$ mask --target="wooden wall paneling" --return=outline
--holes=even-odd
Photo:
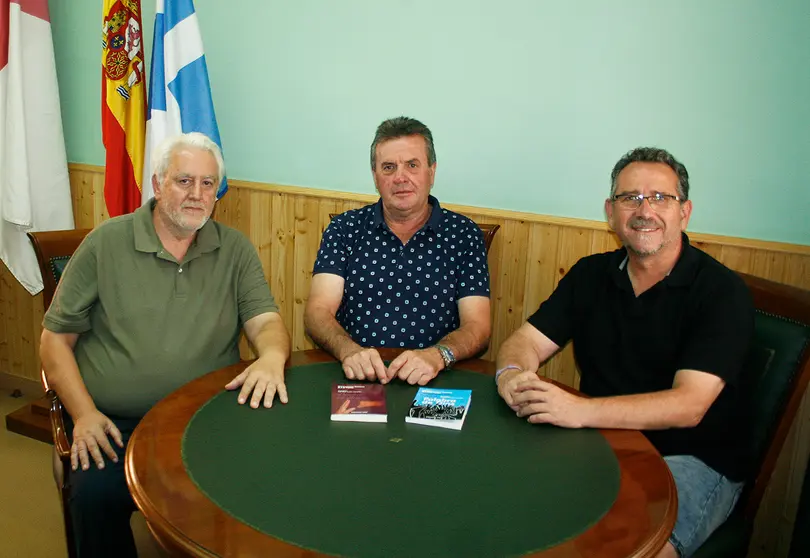
[[[750,273],[760,277],[769,278],[778,277],[780,282],[784,274],[785,257],[777,257],[777,255],[763,250],[754,250],[751,260]]]
[[[96,226],[109,218],[109,216],[104,197],[104,182],[105,178],[104,173],[95,173],[92,181],[94,193],[94,226]]]
[[[495,237],[500,236],[500,242],[494,255],[500,263],[497,275],[491,278],[491,304],[496,309],[492,323],[491,352],[493,359],[502,342],[523,323],[524,305],[524,292],[526,272],[526,247],[529,241],[529,228],[521,221],[504,221]]]
[[[0,372],[32,380],[39,381],[39,336],[41,332],[42,308],[42,295],[31,296],[7,268],[4,263],[0,262],[0,324]]]
[[[313,349],[314,345],[305,333],[304,322],[304,312],[309,293],[312,271],[321,239],[321,223],[322,215],[321,206],[322,200],[318,198],[300,196],[295,202],[295,208],[294,287],[294,304],[293,309],[294,329],[292,330],[293,350]],[[324,205],[333,206],[327,199]]]
[[[293,197],[286,194],[273,194],[272,199],[272,213],[271,224],[273,232],[273,239],[271,247],[271,258],[273,263],[270,279],[270,287],[288,331],[292,333],[294,329],[294,289],[295,279],[294,256],[295,206]]]
[[[731,246],[723,246],[717,259],[726,265],[726,266],[739,272],[747,273],[751,273],[753,265],[754,254],[755,250],[746,248]]]
[[[806,289],[810,289],[810,255],[788,254],[786,258],[783,275],[775,280],[802,288]]]
[[[496,224],[501,226],[495,237],[488,253],[488,261],[490,280],[490,301],[491,329],[490,341],[487,350],[481,358],[494,360],[501,342],[511,333],[504,331],[496,339],[496,330],[503,319],[500,315],[501,307],[498,301],[503,288],[505,270],[508,269],[508,262],[503,261],[503,255],[506,251],[503,246],[510,241],[504,237],[506,230],[505,221],[488,218],[487,223]]]
[[[273,195],[267,192],[251,191],[249,200],[250,208],[250,223],[249,238],[256,248],[266,277],[270,278],[273,271],[272,248],[274,235],[273,224],[271,220],[273,208]]]
[[[558,283],[559,275],[556,265],[559,257],[559,243],[560,227],[555,225],[548,225],[534,222],[530,227],[529,242],[526,254],[527,262],[523,316],[524,320],[534,313],[541,303],[549,297]]]
[[[693,241],[692,244],[703,251],[719,261],[723,261],[721,260],[722,244],[716,244],[700,241]]]
[[[93,183],[96,179],[96,175],[101,175],[103,181],[103,173],[80,170],[69,173],[75,228],[92,228],[96,225],[94,216],[95,200],[95,188]]]

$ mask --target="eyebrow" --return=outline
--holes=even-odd
[[[194,175],[190,173],[178,173],[173,175],[174,178],[193,178],[197,175]],[[201,175],[200,178],[207,179],[216,179],[218,175],[214,175],[208,174],[210,175]]]

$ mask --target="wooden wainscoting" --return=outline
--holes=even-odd
[[[312,269],[322,233],[329,221],[329,214],[359,207],[375,200],[375,196],[231,180],[229,193],[217,204],[214,218],[247,234],[256,248],[296,350],[313,347],[303,330],[303,313],[309,290]],[[506,337],[520,325],[553,290],[560,278],[582,256],[618,248],[618,241],[603,222],[581,220],[447,204],[449,208],[469,216],[477,222],[501,224],[490,251],[493,332],[488,356],[492,356]],[[786,556],[804,469],[810,447],[810,398],[806,395],[761,509],[750,557]],[[783,283],[810,289],[810,246],[795,245],[691,233],[693,242],[729,267]],[[34,380],[39,375],[38,346],[42,308],[41,296],[30,297],[4,267],[0,271],[0,334],[0,370]],[[69,165],[76,227],[93,227],[107,218],[103,197],[103,167],[75,164]],[[579,381],[571,351],[567,349],[545,367],[544,374],[575,387]]]

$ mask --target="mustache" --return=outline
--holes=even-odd
[[[637,216],[632,218],[628,223],[629,228],[643,228],[660,227],[659,223],[655,220]]]

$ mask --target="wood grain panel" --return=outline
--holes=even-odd
[[[313,346],[303,332],[303,309],[308,295],[312,267],[323,231],[328,224],[330,215],[366,205],[377,198],[372,194],[351,194],[291,186],[271,185],[232,180],[228,194],[218,202],[214,218],[245,233],[254,244],[296,350]],[[603,222],[447,204],[448,208],[468,215],[477,222],[501,224],[488,256],[491,276],[493,329],[490,347],[484,358],[492,358],[505,338],[525,320],[554,289],[561,278],[577,260],[586,255],[616,249],[620,244]],[[750,557],[786,557],[805,465],[810,451],[810,395],[805,394],[802,406],[779,461],[758,518]],[[733,269],[810,290],[810,246],[785,244],[749,239],[690,233],[693,243]],[[42,315],[41,296],[30,297],[5,268],[0,265],[0,371],[36,381],[39,369],[38,346]],[[93,227],[107,218],[103,200],[103,167],[70,164],[70,179],[76,227]],[[544,366],[543,374],[576,387],[579,381],[570,346]],[[252,356],[246,344],[242,344],[243,356]]]

